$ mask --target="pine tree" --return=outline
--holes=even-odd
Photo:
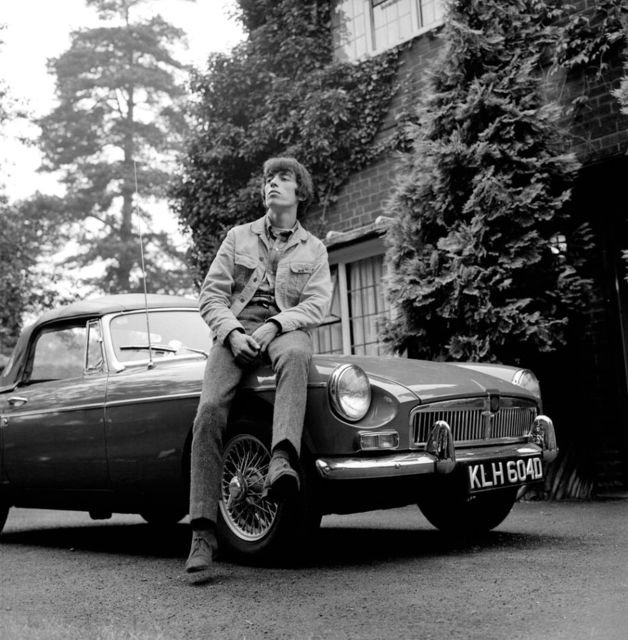
[[[142,0],[85,0],[98,14],[102,26],[74,31],[69,49],[48,64],[55,76],[58,104],[51,113],[41,119],[41,147],[45,157],[44,170],[60,171],[66,190],[66,210],[77,234],[82,251],[66,262],[66,266],[104,263],[105,275],[92,281],[105,292],[129,291],[140,287],[137,269],[139,260],[138,221],[134,221],[136,180],[139,194],[144,203],[164,201],[166,185],[171,174],[173,155],[180,146],[186,129],[181,102],[184,95],[184,66],[172,55],[173,46],[181,42],[184,33],[157,15],[147,19],[134,18],[134,12]],[[178,291],[192,284],[180,257],[165,233],[145,232],[149,271],[152,290]],[[147,228],[150,215],[137,208]]]

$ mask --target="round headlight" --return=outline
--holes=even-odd
[[[368,377],[360,367],[346,363],[337,367],[332,373],[328,385],[331,405],[336,413],[342,418],[348,421],[353,422],[360,420],[365,416],[369,409],[371,401],[371,389]]]
[[[533,372],[527,369],[520,369],[515,372],[512,381],[513,383],[526,389],[532,393],[535,397],[539,398],[541,397],[540,384],[537,378]]]

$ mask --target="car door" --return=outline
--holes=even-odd
[[[81,320],[45,326],[32,337],[27,356],[27,366],[17,387],[0,395],[0,411],[3,425],[4,471],[10,483],[18,488],[72,491],[103,490],[108,488],[108,480],[104,428],[104,402],[106,386],[106,375],[99,320]]]
[[[105,414],[110,476],[113,490],[127,495],[131,492],[161,495],[166,500],[173,495],[179,495],[184,488],[182,462],[186,440],[189,435],[198,404],[205,362],[202,352],[210,349],[211,339],[209,329],[196,310],[185,309],[181,310],[169,309],[138,313],[118,314],[110,320],[108,334],[113,352],[121,367],[117,373],[111,372],[108,382]],[[155,360],[149,365],[148,326]]]

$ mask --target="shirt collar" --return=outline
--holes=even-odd
[[[279,235],[286,241],[292,237],[298,226],[297,220],[291,229],[281,229],[272,225],[270,218],[267,213],[265,217],[265,227],[267,236],[270,240],[274,240]]]

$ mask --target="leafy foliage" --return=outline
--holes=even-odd
[[[198,100],[194,112],[196,127],[183,160],[182,171],[170,193],[182,224],[191,231],[194,246],[191,258],[202,278],[227,229],[235,224],[254,219],[262,212],[258,184],[262,164],[269,156],[294,155],[309,168],[315,179],[317,202],[324,212],[340,186],[350,175],[366,165],[378,151],[373,142],[393,94],[399,51],[395,50],[357,64],[332,62],[329,0],[240,0],[240,20],[249,33],[248,39],[228,55],[216,54],[209,59],[206,72],[195,77],[192,88]]]
[[[142,0],[86,0],[97,11],[104,25],[73,32],[70,48],[59,57],[49,61],[49,68],[55,74],[58,103],[55,109],[41,120],[41,147],[45,157],[44,170],[61,171],[67,194],[65,201],[68,221],[75,222],[71,232],[85,250],[73,256],[68,265],[84,266],[102,262],[106,274],[91,281],[107,293],[138,289],[138,263],[140,258],[137,228],[133,225],[135,183],[146,207],[150,200],[164,198],[164,188],[171,171],[171,161],[185,130],[185,120],[179,104],[184,94],[182,66],[171,54],[172,47],[182,39],[184,33],[156,15],[148,19],[133,21],[131,13]],[[163,271],[160,281],[151,285],[165,291],[177,291],[189,285],[181,258],[165,234],[146,234],[146,240],[153,246],[147,250],[153,272]],[[165,255],[176,265],[174,273],[162,268],[158,261]],[[146,223],[151,217],[137,205],[139,215]]]
[[[614,57],[625,44],[626,37],[625,22],[628,12],[624,0],[595,0],[591,17],[582,12],[571,12],[564,27],[560,29],[555,49],[554,59],[557,64],[570,71],[585,71],[593,73],[597,78],[601,78],[608,72]]]
[[[22,328],[23,314],[52,295],[52,278],[48,275],[41,278],[37,268],[38,260],[55,247],[55,202],[38,194],[28,202],[10,203],[0,183],[0,372]],[[4,138],[6,125],[21,119],[26,119],[28,114],[11,94],[6,84],[0,79],[0,144]],[[47,209],[48,214],[40,218],[37,211]],[[42,203],[40,207],[32,207],[33,202]],[[0,36],[4,29],[0,24]]]
[[[563,16],[564,26],[559,30],[556,45],[553,49],[553,64],[555,68],[567,70],[567,79],[572,80],[577,77],[579,90],[569,97],[567,113],[581,114],[588,109],[594,91],[599,84],[607,81],[608,73],[615,64],[628,43],[626,24],[628,17],[628,7],[623,0],[598,0],[585,11],[569,12],[565,11]],[[586,135],[579,142],[588,142]]]
[[[628,55],[624,64],[625,74],[621,81],[620,86],[614,93],[615,97],[619,100],[621,107],[621,111],[626,115],[628,115]]]
[[[41,261],[51,256],[59,247],[59,238],[56,229],[62,216],[62,202],[58,199],[40,194],[36,194],[28,200],[10,204],[6,197],[0,197],[0,354],[7,355],[12,348],[20,333],[24,314],[46,308],[52,304],[67,301],[68,297],[57,293],[56,282],[58,278],[57,274],[43,271],[40,267]]]
[[[569,251],[575,241],[589,242],[585,230],[573,230],[565,205],[570,196],[569,186],[579,165],[573,155],[561,153],[556,131],[558,109],[543,103],[538,72],[542,54],[556,35],[551,24],[558,14],[551,4],[534,0],[492,1],[453,1],[443,37],[448,46],[433,71],[431,91],[418,112],[418,123],[413,130],[414,145],[387,209],[395,219],[389,234],[388,260],[392,270],[387,294],[399,313],[385,326],[383,336],[397,350],[407,349],[412,356],[438,359],[520,362],[522,354],[553,351],[565,342],[569,313],[586,299],[589,285]]]

